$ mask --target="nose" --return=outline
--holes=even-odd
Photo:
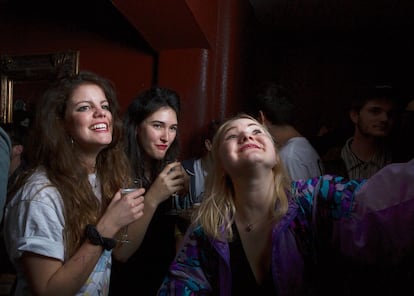
[[[239,142],[242,143],[250,139],[252,139],[252,134],[250,133],[244,132],[244,131],[240,133],[239,138]]]
[[[94,116],[99,117],[105,117],[106,115],[106,109],[101,108],[103,107],[98,107],[96,108],[95,109]]]
[[[383,113],[382,111],[379,117],[381,121],[386,121],[390,120],[391,117],[389,113],[384,111]]]
[[[164,129],[164,131],[161,135],[161,141],[166,142],[170,141],[169,140],[170,134],[169,136],[169,131],[166,129]]]

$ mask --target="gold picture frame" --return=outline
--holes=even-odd
[[[16,86],[22,87],[26,92],[30,91],[30,87],[35,84],[44,86],[44,91],[50,83],[59,76],[65,74],[77,74],[79,70],[79,51],[64,51],[41,54],[19,55],[6,55],[4,54],[0,56],[0,85],[1,89],[0,96],[0,123],[12,123],[15,103],[14,91]]]

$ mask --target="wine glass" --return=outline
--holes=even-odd
[[[171,200],[171,207],[167,212],[166,214],[171,215],[177,215],[178,213],[178,209],[177,205],[179,201],[178,202],[179,196],[180,195],[176,192],[169,197]]]
[[[177,215],[178,213],[178,208],[177,204],[179,203],[179,196],[178,192],[174,192],[169,198],[171,199],[171,208],[165,213],[168,215]],[[169,173],[175,170],[175,168],[172,168],[169,172]],[[168,164],[173,162],[175,161],[170,161],[166,163]]]

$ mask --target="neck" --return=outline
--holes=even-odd
[[[90,157],[86,157],[84,156],[81,161],[87,170],[89,174],[94,173],[95,173],[96,169],[96,156]]]
[[[276,141],[279,146],[284,146],[287,142],[289,140],[292,138],[296,137],[300,137],[302,136],[293,126],[289,125],[267,125],[271,134]]]
[[[266,207],[249,208],[247,211],[245,207],[243,211],[241,207],[239,210],[236,210],[236,215],[235,220],[238,228],[243,230],[247,232],[251,232],[257,230],[262,230],[269,225],[272,220],[272,215],[271,211],[268,206]]]
[[[212,161],[210,156],[208,152],[205,154],[200,158],[201,166],[204,171],[208,171],[211,167],[211,165]]]
[[[12,158],[11,163],[10,161],[9,176],[11,176],[13,174],[15,170],[19,167],[21,163],[21,159],[19,158]]]
[[[378,151],[379,147],[379,142],[377,138],[371,137],[367,137],[357,132],[354,136],[351,145],[351,149],[356,156],[360,159],[364,161],[370,160],[374,154]]]
[[[272,181],[265,177],[255,179],[250,177],[243,180],[239,179],[235,180],[233,179],[235,190],[236,223],[243,228],[245,228],[249,225],[253,227],[258,223],[264,221],[269,221],[271,218],[271,209],[274,190],[273,191]],[[273,174],[269,174],[270,179]]]

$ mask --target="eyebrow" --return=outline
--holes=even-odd
[[[226,134],[231,130],[237,128],[234,126],[232,126],[228,128],[224,131],[224,134]],[[259,125],[253,122],[251,123],[250,123],[246,126],[248,127],[255,126],[260,127]]]
[[[156,123],[163,125],[167,125],[167,123],[163,121],[159,120],[153,120],[148,122],[151,124]],[[178,126],[178,123],[173,123],[175,124],[171,124],[171,126]]]
[[[91,104],[94,104],[92,99],[82,99],[82,100],[75,102],[72,101],[73,105],[76,105],[74,106],[85,103]],[[109,103],[109,100],[108,99],[104,99],[99,102],[101,104],[105,103]]]

